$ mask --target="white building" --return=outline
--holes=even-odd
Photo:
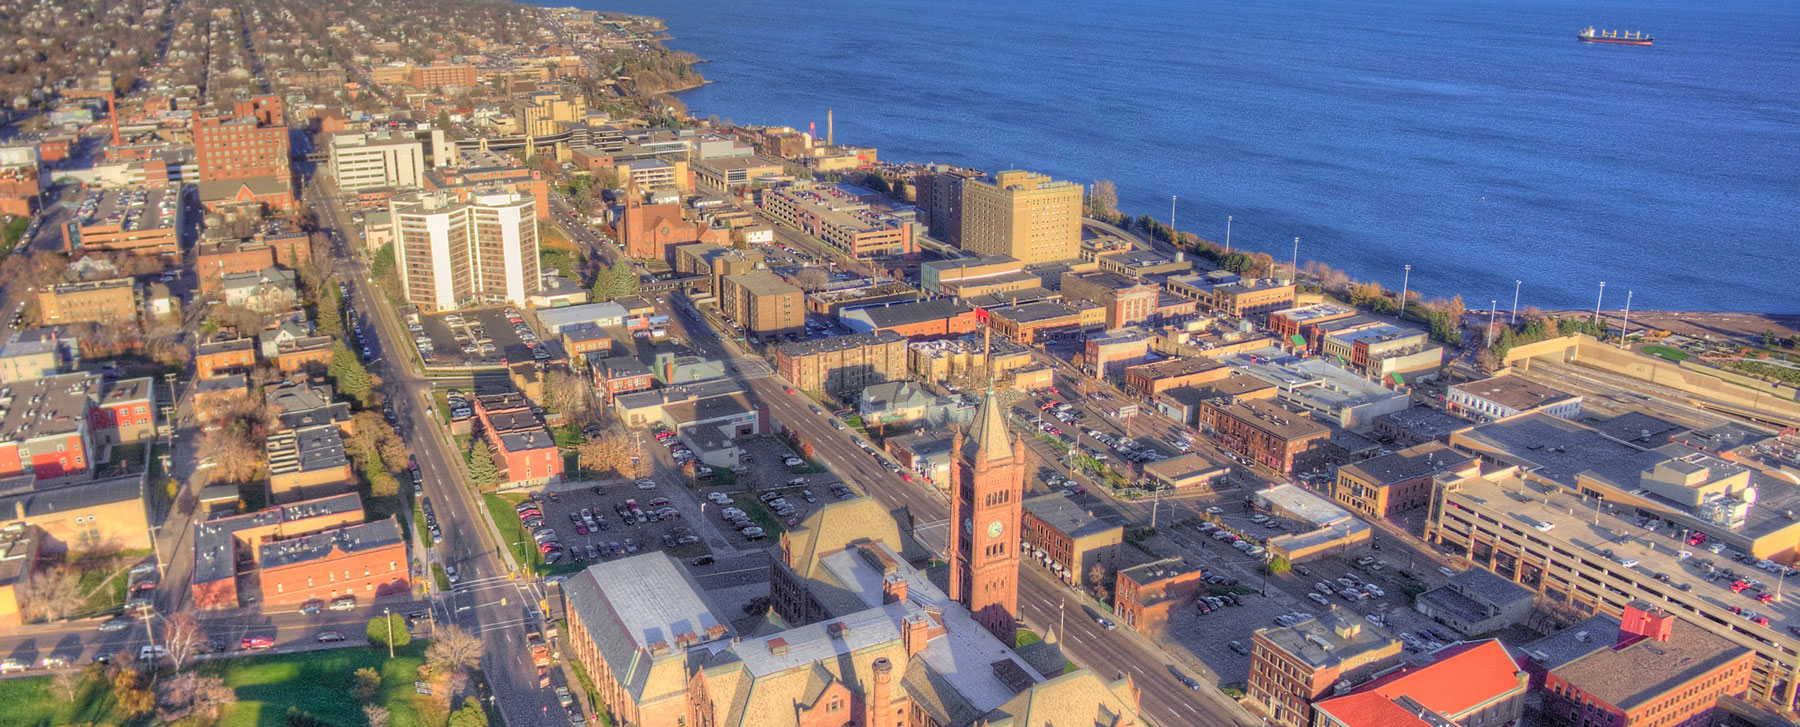
[[[424,171],[424,148],[422,143],[408,136],[386,132],[347,132],[333,135],[329,142],[329,162],[331,171],[340,191],[351,192],[388,187],[416,187],[421,185]]]
[[[523,304],[537,289],[540,276],[534,200],[531,196],[507,192],[477,193],[465,202],[443,193],[416,193],[394,198],[390,204],[397,267],[406,301],[427,312],[450,310],[470,305],[510,303]]]

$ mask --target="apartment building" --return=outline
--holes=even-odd
[[[138,289],[131,278],[111,279],[54,285],[38,292],[37,296],[40,322],[45,325],[80,323],[110,323],[137,320],[140,302]]]
[[[803,331],[805,321],[804,293],[767,269],[748,272],[724,277],[720,291],[720,311],[727,318],[735,322],[750,335],[767,338]]]
[[[258,96],[249,100],[236,102],[230,112],[195,115],[191,128],[199,176],[201,201],[211,207],[217,203],[239,201],[240,192],[247,186],[253,200],[277,209],[290,209],[293,205],[289,134],[280,98],[273,96]]]
[[[96,374],[72,373],[0,385],[0,478],[25,476],[38,483],[67,484],[87,480],[93,469],[95,456],[104,453],[104,446],[142,441],[150,437],[154,429],[154,402],[149,378],[105,382]]]
[[[1066,583],[1079,587],[1086,583],[1093,568],[1109,566],[1115,561],[1123,536],[1123,527],[1096,517],[1079,505],[1068,494],[1052,493],[1024,499],[1020,538],[1024,556],[1037,559]]]
[[[908,378],[908,340],[897,333],[885,330],[867,333],[782,344],[775,349],[775,364],[777,372],[797,388],[809,392],[820,392],[835,399],[850,396],[869,386]]]
[[[914,256],[917,251],[911,226],[894,217],[874,211],[864,202],[834,187],[821,186],[808,189],[790,187],[766,191],[761,197],[761,207],[772,217],[819,239],[829,245],[857,258]]]
[[[916,206],[926,214],[929,234],[936,239],[961,248],[962,186],[965,180],[980,177],[979,173],[969,170],[950,168],[944,168],[915,175],[913,182]]]
[[[1312,704],[1341,680],[1370,675],[1401,657],[1402,643],[1379,628],[1364,623],[1358,614],[1331,606],[1324,614],[1289,626],[1257,629],[1252,639],[1250,668],[1245,691],[1245,706],[1277,727],[1308,727],[1314,724]]]
[[[342,494],[350,490],[352,472],[339,429],[335,424],[324,423],[293,429],[284,429],[271,434],[265,442],[265,453],[269,467],[269,486],[271,500],[279,503],[292,502]]]
[[[1080,221],[1083,202],[1083,188],[1079,185],[1020,170],[1006,170],[989,177],[966,179],[961,185],[961,248],[984,255],[1004,255],[1028,264],[1076,259],[1079,255],[1081,232]]]
[[[435,62],[427,65],[411,67],[406,76],[408,84],[416,88],[425,89],[439,89],[457,87],[466,88],[476,86],[478,82],[477,68],[473,64],[459,63]]]
[[[1061,278],[1061,290],[1064,301],[1088,300],[1101,306],[1105,309],[1105,325],[1110,329],[1136,325],[1150,320],[1157,312],[1160,289],[1156,285],[1107,271],[1089,271],[1085,272],[1065,272]]]
[[[329,167],[339,192],[349,193],[372,189],[418,187],[423,184],[425,151],[421,142],[406,135],[394,132],[346,132],[332,135],[328,143]]]
[[[465,201],[478,194],[489,194],[496,190],[523,194],[532,198],[538,219],[548,219],[550,212],[548,196],[548,184],[540,171],[526,167],[513,157],[499,152],[477,149],[458,149],[454,157],[434,159],[435,167],[424,172],[424,191],[443,192]]]
[[[675,247],[675,271],[683,274],[706,276],[711,279],[711,290],[716,291],[722,289],[722,277],[749,272],[764,264],[766,255],[760,250],[733,248],[710,242],[696,242]]]
[[[323,603],[352,595],[365,604],[379,597],[408,593],[411,589],[407,543],[396,518],[389,518],[278,541],[266,542],[258,549],[258,578],[264,609],[295,606],[315,601]]]
[[[451,310],[470,304],[524,304],[529,295],[536,292],[540,278],[535,203],[531,198],[517,193],[495,192],[459,201],[443,193],[413,193],[391,199],[390,212],[394,221],[396,261],[405,300],[426,312]]]
[[[185,205],[181,204],[182,188],[179,184],[162,184],[151,186],[139,186],[89,192],[62,228],[64,248],[72,254],[90,251],[103,252],[123,251],[141,255],[177,255],[180,250],[180,235],[185,226]]]

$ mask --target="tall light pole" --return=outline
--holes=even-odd
[[[1230,255],[1231,249],[1231,229],[1233,217],[1228,214],[1228,219],[1227,232],[1225,242],[1225,253]]]
[[[390,653],[390,660],[394,658],[394,653],[393,632],[390,607],[384,607],[384,621],[386,621],[388,636],[387,641]]]
[[[1297,264],[1298,258],[1298,249],[1299,237],[1295,237],[1293,248],[1293,267],[1292,267],[1290,283],[1297,284],[1297,278],[1298,268]]]
[[[1176,239],[1175,234],[1176,230],[1175,226],[1176,218],[1176,204],[1178,197],[1175,195],[1171,195],[1171,213],[1169,225],[1172,239]]]
[[[1632,296],[1634,291],[1628,289],[1628,297],[1623,312],[1620,336],[1620,346],[1623,350],[1626,346],[1625,338],[1628,331],[1629,314],[1630,310]]]
[[[1515,325],[1517,313],[1520,287],[1522,286],[1522,280],[1515,280],[1515,295],[1513,300],[1512,313],[1509,319],[1509,325]]]
[[[1403,318],[1406,305],[1407,295],[1409,287],[1411,264],[1404,265],[1403,286],[1400,297],[1399,316]]]
[[[1494,322],[1497,312],[1497,300],[1490,299],[1490,319],[1487,328],[1487,347],[1491,348],[1493,344],[1494,332]]]
[[[1592,322],[1592,326],[1598,328],[1598,317],[1600,312],[1604,294],[1605,282],[1603,281],[1599,283],[1599,294],[1597,298],[1596,306]]]

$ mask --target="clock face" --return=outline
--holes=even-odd
[[[990,539],[996,539],[1000,537],[1004,531],[1003,522],[996,520],[988,524],[987,533]]]

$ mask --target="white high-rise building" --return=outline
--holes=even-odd
[[[406,300],[425,312],[437,312],[475,305],[508,303],[523,304],[528,295],[536,292],[539,281],[538,250],[534,199],[528,195],[498,191],[474,193],[465,201],[446,193],[415,193],[396,197],[389,202],[394,232],[395,260]]]
[[[422,185],[424,170],[424,148],[422,143],[408,136],[387,132],[346,132],[333,135],[329,142],[329,159],[330,169],[340,191],[351,192],[388,187],[417,187]]]

